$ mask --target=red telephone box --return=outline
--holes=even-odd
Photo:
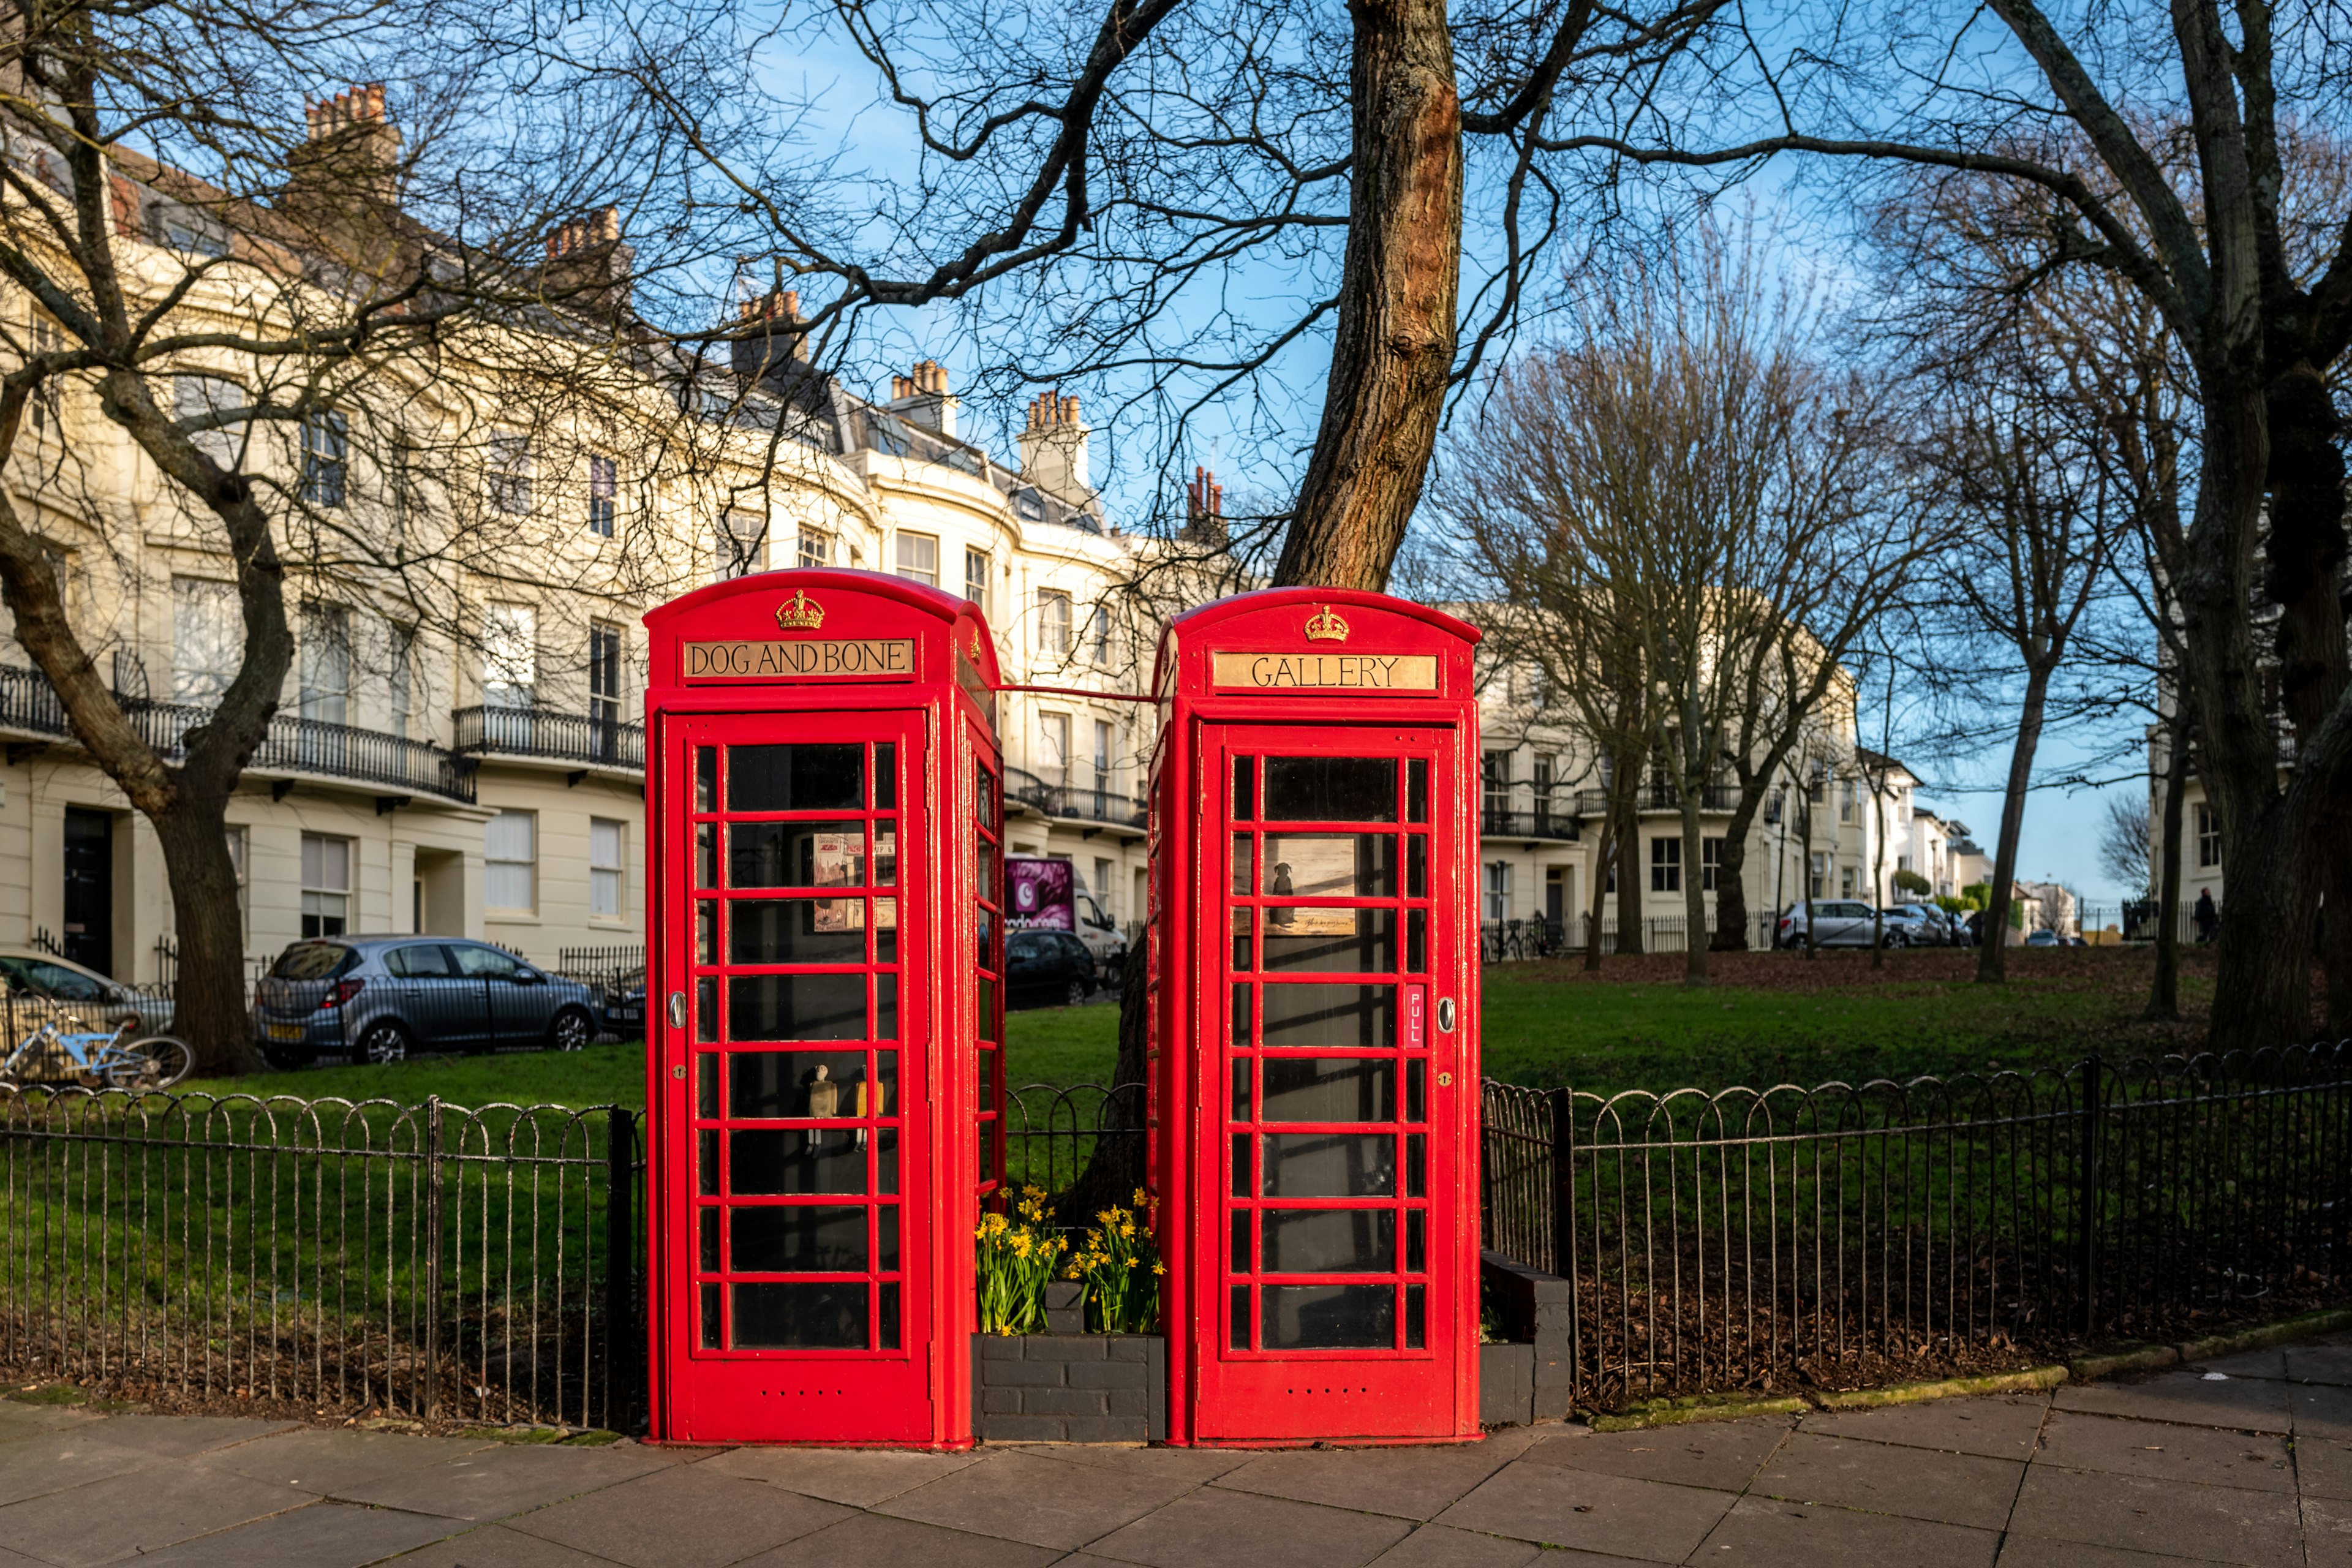
[[[1477,1437],[1477,712],[1471,677],[1475,628],[1424,606],[1366,593],[1277,589],[1230,597],[1177,618],[1163,635],[1154,682],[1164,721],[1152,774],[1153,910],[1150,1160],[1164,1205],[1171,1442],[1206,1444],[1459,1440]]]
[[[994,650],[976,606],[934,589],[874,573],[775,572],[717,584],[651,612],[647,700],[649,1272],[652,1434],[678,1442],[826,1442],[961,1447],[972,1441],[968,1344],[973,1312],[973,1231],[980,1205],[1002,1177],[1001,764],[994,733]]]

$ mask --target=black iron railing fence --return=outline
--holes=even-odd
[[[1540,916],[1531,920],[1489,921],[1481,923],[1481,958],[1487,963],[1557,957],[1583,951],[1592,925],[1590,915],[1574,915],[1554,920]],[[1687,916],[1644,917],[1641,923],[1643,952],[1677,953],[1686,952]],[[1748,938],[1751,950],[1769,950],[1774,945],[1777,919],[1768,911],[1750,917]],[[1601,952],[1613,954],[1621,950],[1618,921],[1612,915],[1601,924]],[[1712,936],[1715,928],[1710,921],[1707,933]]]
[[[468,804],[477,798],[473,759],[455,755],[426,741],[411,740],[379,731],[279,712],[246,765],[256,771],[321,774],[382,785],[391,791],[431,794]],[[213,708],[119,695],[119,702],[143,739],[168,761],[180,760],[187,733],[210,721]]]
[[[462,753],[503,753],[637,770],[644,767],[644,725],[622,721],[616,714],[583,713],[546,707],[476,706],[459,709],[453,713],[454,750]]]
[[[1105,783],[1087,785],[1052,783],[1018,767],[1006,770],[1005,793],[1008,800],[1026,805],[1053,818],[1088,821],[1118,826],[1143,826],[1148,817],[1147,804]]]
[[[1007,1090],[1004,1118],[1007,1184],[1014,1189],[1032,1184],[1054,1194],[1068,1190],[1087,1171],[1099,1148],[1108,1145],[1125,1156],[1123,1169],[1142,1172],[1144,1085],[1129,1084],[1108,1087],[1093,1082],[1066,1086],[1034,1083]]]
[[[420,1104],[0,1089],[0,1365],[134,1397],[347,1413],[368,1409],[435,1420],[551,1423],[627,1430],[636,1424],[640,1157],[636,1115],[622,1109]]]
[[[1579,1402],[1603,1406],[1648,1396],[1870,1378],[1930,1355],[2020,1347],[2046,1354],[2087,1339],[2135,1338],[2325,1300],[2345,1288],[2352,1205],[2352,1045],[2113,1066],[2095,1057],[2062,1071],[1865,1085],[1612,1095],[1485,1084],[1482,1188],[1486,1246],[1574,1285],[1573,1369]]]

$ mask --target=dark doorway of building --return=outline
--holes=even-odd
[[[68,808],[64,823],[63,957],[105,974],[112,974],[112,816],[102,811]]]

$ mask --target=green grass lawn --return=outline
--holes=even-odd
[[[2144,950],[2018,950],[2010,952],[2010,982],[1991,987],[1973,983],[1973,953],[1948,952],[1894,952],[1876,969],[1866,953],[1715,955],[1716,984],[1700,990],[1684,986],[1679,955],[1612,959],[1594,975],[1575,961],[1492,965],[1484,972],[1484,1071],[1517,1082],[1602,1090],[1854,1080],[2073,1062],[2094,1048],[2114,1058],[2194,1047],[2211,988],[2210,954],[2185,954],[2182,994],[2189,1024],[2167,1026],[2140,1024],[2151,958]],[[209,1091],[418,1100],[432,1093],[456,1103],[643,1104],[642,1047],[633,1041],[566,1055],[535,1053],[422,1059],[385,1068],[335,1067],[189,1084]],[[1103,1001],[1079,1007],[1020,1010],[1007,1016],[1008,1082],[1108,1082],[1116,1061],[1117,1006]]]

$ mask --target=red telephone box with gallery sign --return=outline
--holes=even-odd
[[[972,1441],[969,1335],[973,1324],[973,1226],[1002,1173],[1001,807],[993,647],[976,606],[924,585],[861,571],[788,571],[732,579],[649,613],[648,928],[649,1323],[652,1435],[676,1443],[796,1442],[960,1447]]]
[[[1162,638],[1154,684],[1163,720],[1152,781],[1153,886],[1149,1158],[1163,1203],[1171,1441],[1204,1444],[1462,1440],[1478,1436],[1477,712],[1471,673],[1476,629],[1428,607],[1368,593],[1279,589],[1229,597],[1175,619]]]

